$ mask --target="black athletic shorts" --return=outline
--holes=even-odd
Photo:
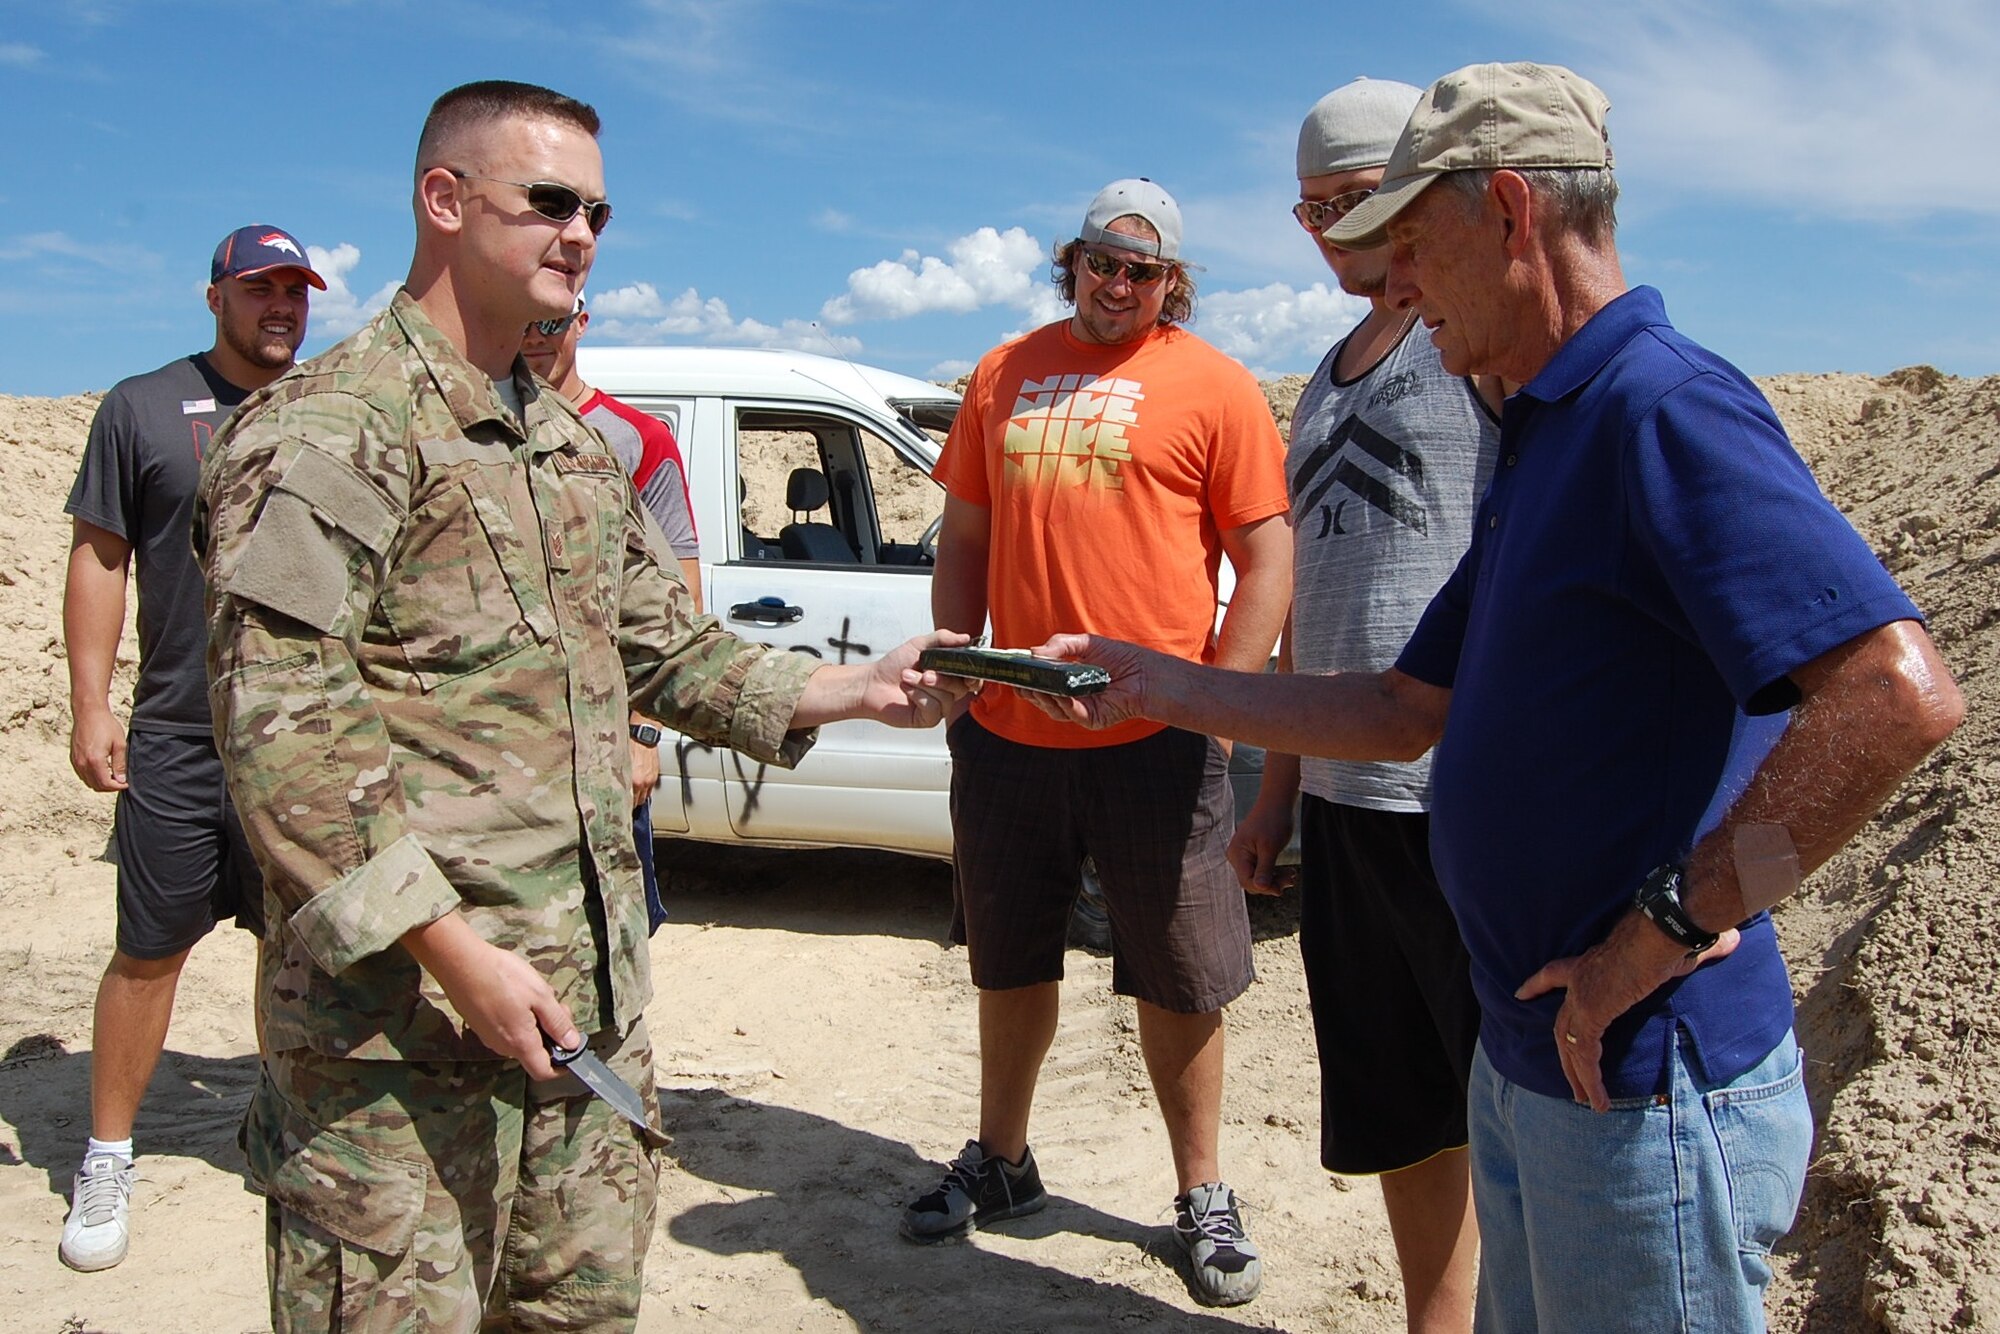
[[[134,730],[127,737],[127,788],[117,796],[113,843],[118,864],[118,949],[136,959],[160,959],[188,948],[227,918],[262,937],[264,883],[227,795],[222,765],[210,737]]]
[[[1322,1082],[1321,1163],[1342,1175],[1396,1171],[1467,1143],[1467,1080],[1480,1025],[1466,950],[1433,872],[1428,849],[1429,815],[1380,811],[1341,805],[1307,795],[1301,801],[1301,949],[1314,1019]]]
[[[1037,747],[1009,741],[985,729],[967,713],[952,724],[947,738],[952,757],[951,811],[955,833],[953,940],[968,947],[972,981],[981,989],[1006,989],[1061,980],[1068,922],[1086,855],[1095,861],[1113,936],[1113,990],[1175,1013],[1215,1013],[1242,993],[1254,978],[1247,904],[1224,854],[1235,823],[1225,755],[1213,738],[1173,728],[1120,745],[1075,749]]]

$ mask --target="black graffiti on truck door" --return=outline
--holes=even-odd
[[[766,777],[767,765],[761,761],[755,762],[753,771],[746,772],[744,756],[732,750],[729,754],[738,779],[743,783],[745,793],[744,804],[734,823],[739,826],[746,825],[754,816]],[[711,754],[717,749],[714,745],[683,736],[676,741],[674,754],[683,805],[692,805],[693,797],[689,757],[696,750]]]
[[[850,652],[864,658],[872,656],[872,647],[868,644],[851,639],[852,629],[851,617],[843,616],[842,628],[838,636],[830,636],[825,642],[827,647],[834,649],[837,654],[835,661],[840,664],[846,664]],[[790,650],[823,659],[827,656],[816,646],[804,644],[789,645]]]
[[[745,756],[731,750],[730,757],[738,779],[744,786],[744,801],[737,820],[738,825],[747,825],[754,817],[764,783],[767,766],[763,761],[755,762],[754,775],[745,771]]]
[[[746,772],[744,756],[731,750],[730,757],[738,779],[744,786],[744,803],[735,822],[739,827],[747,825],[753,818],[757,810],[768,767],[765,762],[755,762],[754,772]],[[675,742],[674,751],[683,804],[688,805],[693,802],[692,781],[688,761],[693,750],[714,753],[715,746],[683,736]],[[850,652],[864,658],[872,656],[871,645],[852,639],[852,618],[844,615],[840,634],[827,638],[826,645],[837,652],[836,663],[846,664]],[[818,647],[802,644],[789,646],[790,650],[822,659],[826,656]]]

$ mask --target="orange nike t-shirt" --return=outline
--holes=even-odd
[[[1222,531],[1289,511],[1282,442],[1263,393],[1247,369],[1195,335],[1176,327],[1155,330],[1134,344],[1100,345],[1077,340],[1065,319],[989,351],[976,368],[933,475],[953,497],[991,511],[987,592],[994,647],[1032,649],[1059,631],[1085,631],[1123,639],[1195,661],[1213,658]],[[1096,732],[1048,718],[1008,688],[988,686],[971,706],[982,726],[1021,744],[1081,749],[1123,743],[1160,731],[1162,725],[1139,720]]]

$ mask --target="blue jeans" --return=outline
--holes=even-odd
[[[1609,1112],[1532,1092],[1499,1076],[1481,1049],[1475,1053],[1469,1092],[1470,1162],[1481,1244],[1476,1320],[1478,1334],[1572,1331],[1645,1334],[1763,1331],[1770,1248],[1793,1225],[1814,1135],[1799,1050],[1790,1032],[1757,1066],[1719,1087],[1703,1078],[1684,1037],[1670,1064],[1670,1088],[1659,1096],[1614,1100]]]
[[[634,835],[638,856],[641,864],[647,905],[649,937],[669,918],[661,896],[656,872],[654,839],[650,814],[650,802],[634,807]]]

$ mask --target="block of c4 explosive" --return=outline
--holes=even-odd
[[[1069,696],[1090,695],[1107,689],[1111,677],[1106,669],[1092,664],[1036,657],[1025,651],[967,647],[933,647],[921,651],[918,669],[997,682],[1022,689]]]

